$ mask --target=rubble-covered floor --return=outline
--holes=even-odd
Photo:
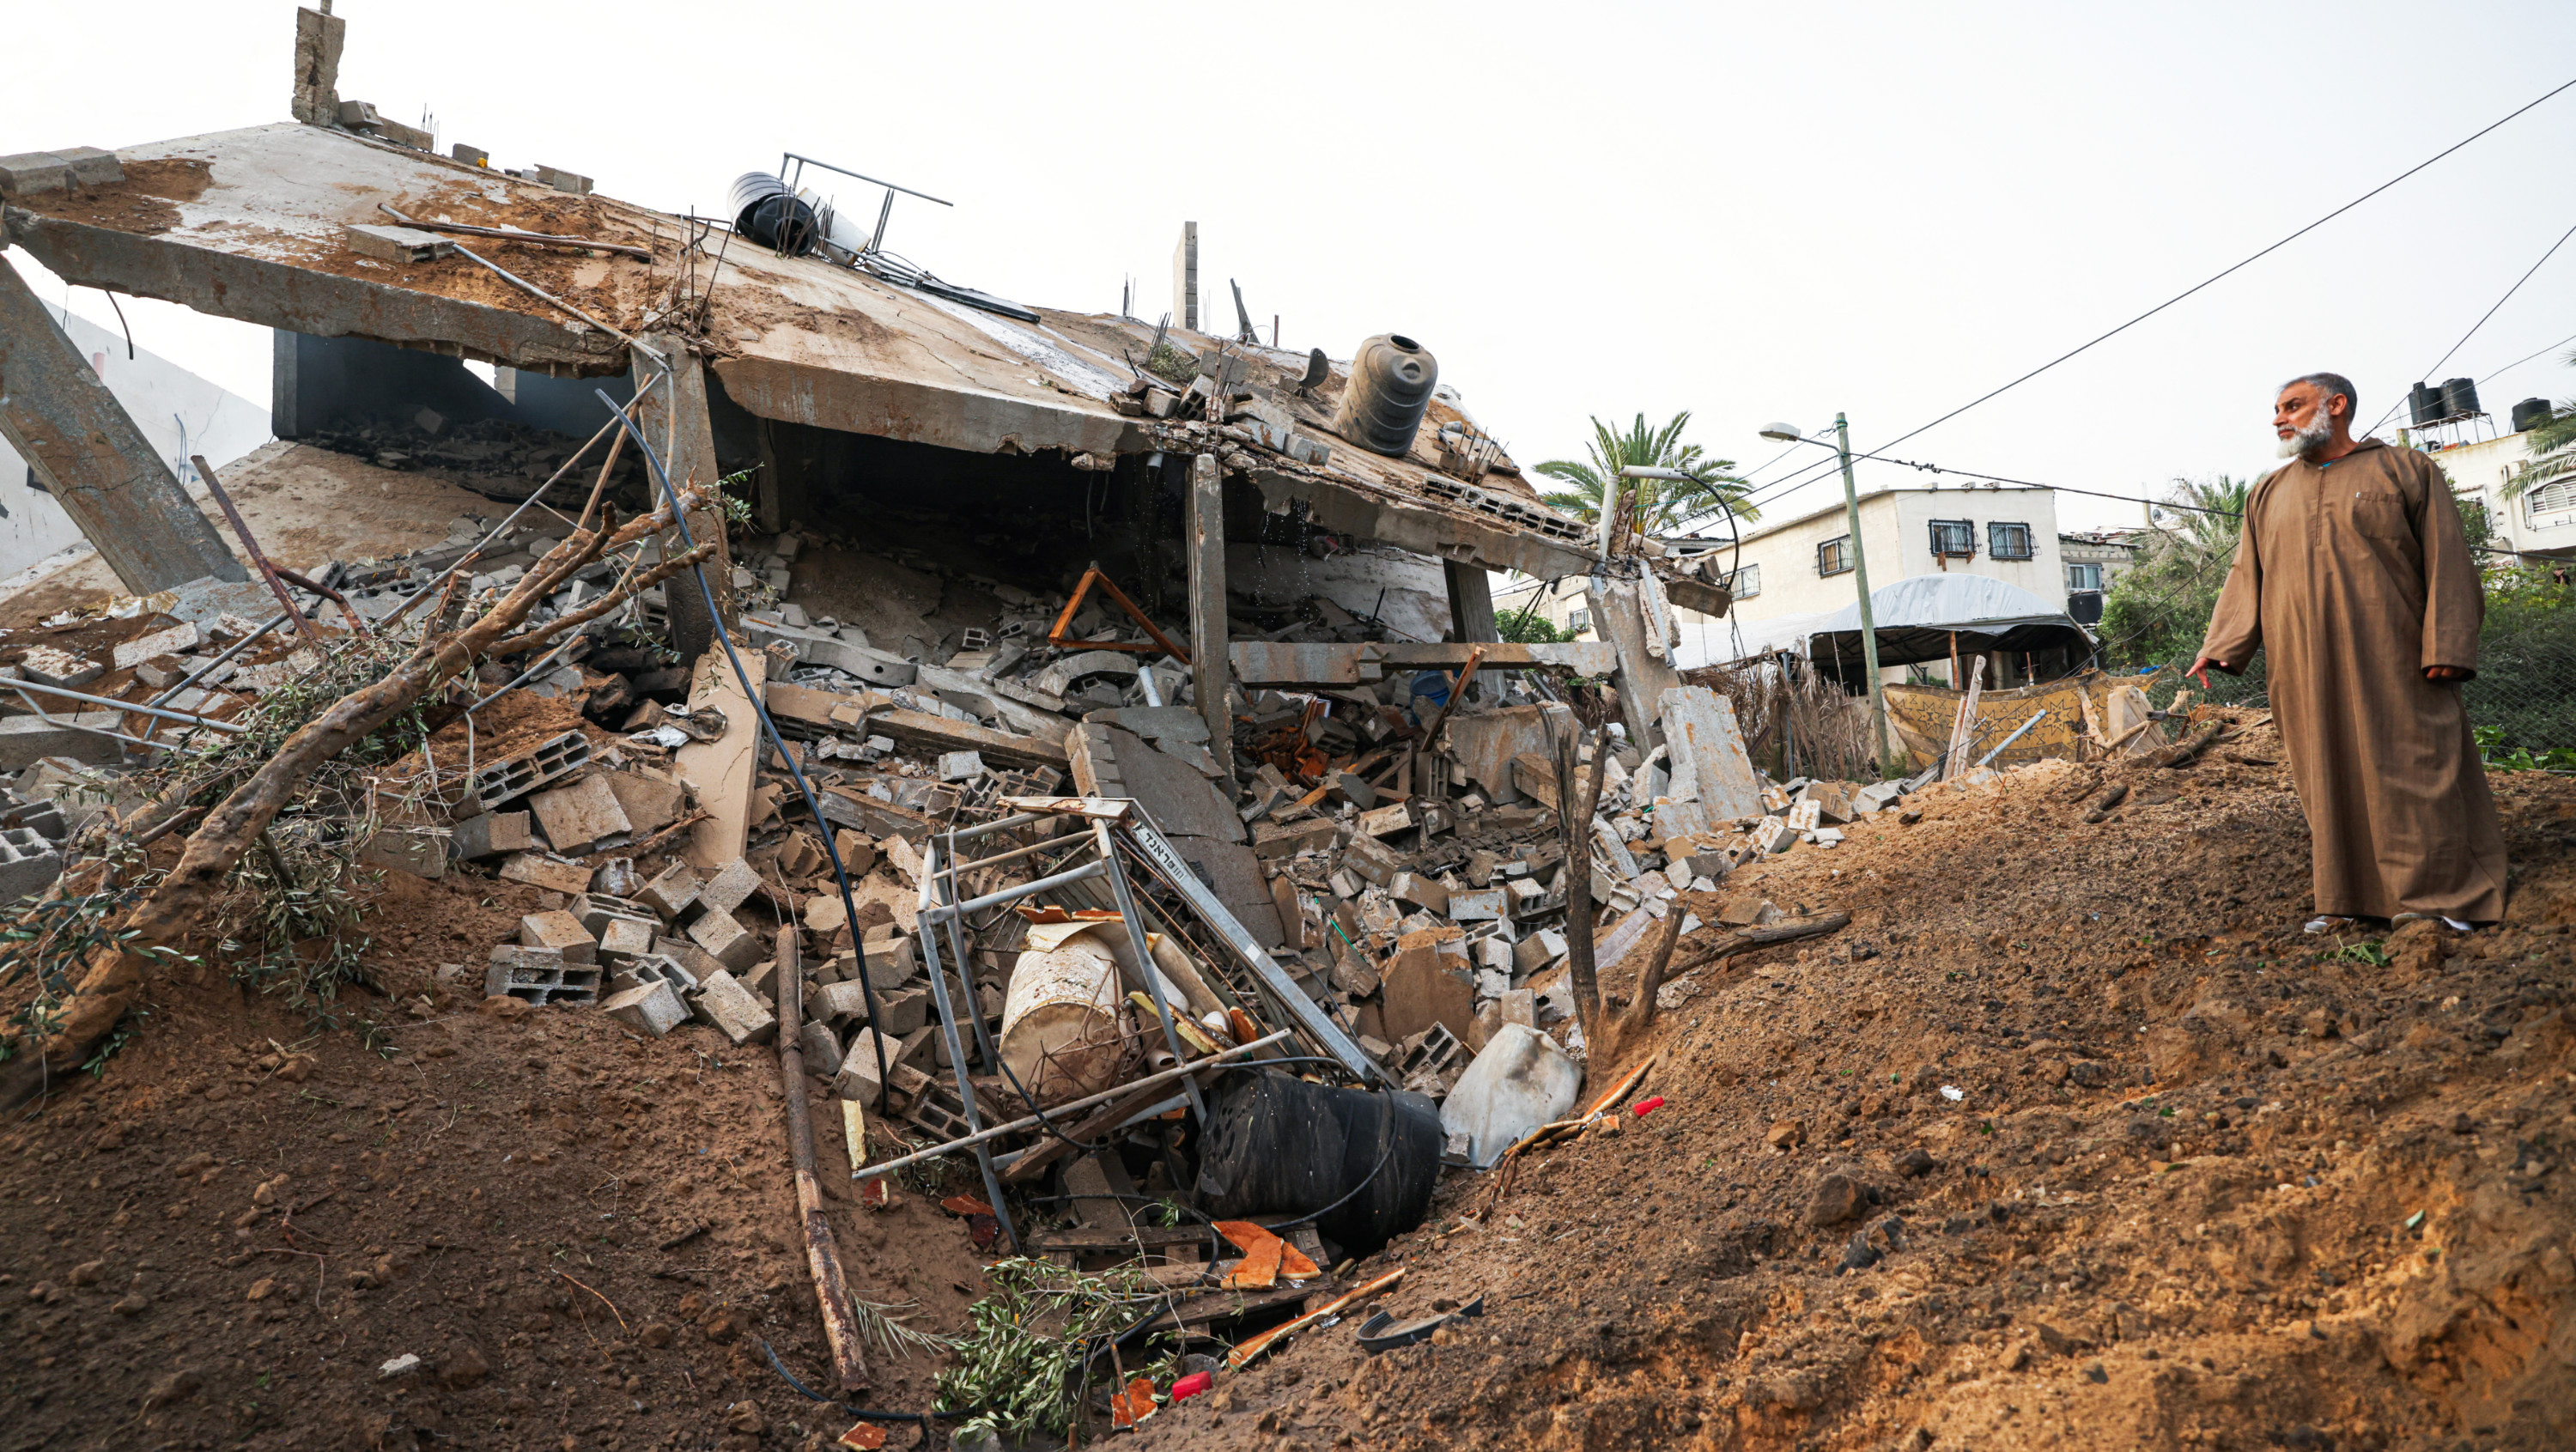
[[[2576,921],[2576,787],[2533,772],[2496,778],[2518,871],[2516,923],[2451,944],[2404,934],[2376,955],[2304,938],[2305,836],[2262,732],[2186,773],[2165,773],[2113,822],[2084,827],[2055,766],[1922,795],[1919,823],[1880,813],[1831,851],[1799,846],[1686,901],[1710,915],[1735,893],[1853,912],[1849,930],[1695,972],[1669,991],[1651,1116],[1536,1156],[1487,1224],[1462,1228],[1493,1182],[1452,1171],[1430,1224],[1355,1273],[1410,1267],[1388,1304],[1405,1315],[1486,1295],[1487,1315],[1372,1362],[1344,1321],[1149,1421],[1138,1447],[2532,1447],[2564,1445],[2574,1277],[2563,1252],[2571,1120],[2568,926]],[[111,1425],[144,1446],[801,1447],[840,1430],[769,1371],[755,1337],[803,1376],[825,1365],[787,1184],[772,1051],[737,1052],[705,1027],[642,1041],[599,1013],[480,1008],[437,972],[511,936],[538,890],[462,875],[387,879],[368,964],[388,995],[349,1003],[385,1032],[309,1035],[302,1015],[207,975],[158,992],[144,1030],[90,1079],[0,1135],[0,1245],[11,1447],[85,1445]],[[928,1194],[901,1185],[891,1211],[830,1202],[858,1294],[919,1305],[915,1325],[956,1329],[985,1255]],[[872,1404],[919,1409],[938,1367],[888,1362]],[[1883,1259],[1837,1275],[1856,1238]],[[844,1167],[829,1133],[818,1136],[827,1183]],[[382,1363],[415,1353],[424,1370],[383,1380]]]

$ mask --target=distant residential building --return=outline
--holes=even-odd
[[[2446,446],[2422,444],[2448,478],[2456,496],[2483,506],[2497,547],[2534,555],[2576,556],[2576,471],[2532,487],[2517,498],[2507,498],[2507,486],[2533,457],[2528,430]]]
[[[2080,623],[2089,626],[2099,622],[2104,597],[2118,577],[2136,564],[2145,531],[2132,529],[2066,532],[2059,535],[2059,550],[2064,572],[2064,588],[2069,614]]]

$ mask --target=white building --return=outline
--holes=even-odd
[[[2442,447],[2425,446],[2449,480],[2456,495],[2481,504],[2494,531],[2495,546],[2531,554],[2576,555],[2576,470],[2525,491],[2520,498],[2507,498],[2506,486],[2532,458],[2528,431]]]
[[[219,470],[270,439],[269,411],[144,349],[130,358],[125,337],[49,303],[46,308],[90,363],[182,485],[196,484],[190,455],[202,454]],[[0,577],[11,576],[70,546],[86,544],[79,529],[51,495],[42,478],[0,438]]]
[[[1860,496],[1861,540],[1873,589],[1916,575],[1961,571],[1998,579],[2049,600],[2064,600],[2069,592],[2052,490],[2015,487],[1907,487],[1877,490]],[[1727,539],[1664,542],[1681,553],[1715,552],[1718,573],[1733,573],[1734,606],[1725,620],[1677,609],[1683,662],[1691,667],[1802,644],[1801,626],[1853,603],[1857,599],[1847,508],[1839,499],[1798,516],[1759,523],[1742,537],[1740,550]],[[1514,579],[1494,594],[1498,616],[1529,609],[1590,640],[1583,579],[1569,578],[1555,583]],[[1887,678],[1902,679],[1904,673],[1890,667]],[[1946,676],[1946,662],[1930,672]]]

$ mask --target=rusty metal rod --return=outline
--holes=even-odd
[[[404,224],[419,230],[452,233],[508,241],[568,246],[622,254],[650,262],[656,260],[649,250],[631,245],[573,237],[456,223],[413,220]]]
[[[587,312],[469,250],[460,244],[454,249],[457,253],[525,292],[624,342],[631,348],[646,355],[667,370],[672,366],[664,355],[624,332],[594,317]],[[377,208],[408,226],[417,224],[388,205],[379,203]]]
[[[370,632],[363,619],[346,598],[334,588],[308,579],[297,572],[281,567],[276,567],[276,575],[286,583],[328,600],[337,605],[348,619],[353,633],[366,637]]]
[[[777,938],[779,1067],[785,1100],[789,1147],[809,1267],[841,1391],[862,1390],[869,1382],[860,1327],[841,1264],[836,1239],[827,1218],[816,1170],[801,1044],[802,979],[797,932],[791,927]]]
[[[318,644],[320,639],[317,629],[306,619],[290,596],[275,567],[267,560],[251,531],[212,467],[202,455],[191,455],[191,461],[243,545],[252,563],[269,586],[283,609],[307,641]]]

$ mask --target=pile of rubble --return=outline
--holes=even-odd
[[[377,466],[442,479],[488,497],[515,503],[523,500],[583,447],[579,438],[503,418],[456,420],[423,406],[405,416],[359,415],[343,417],[304,433],[298,441],[363,459]],[[641,466],[632,455],[621,457],[611,476],[611,486],[630,498],[641,499],[648,485]]]

